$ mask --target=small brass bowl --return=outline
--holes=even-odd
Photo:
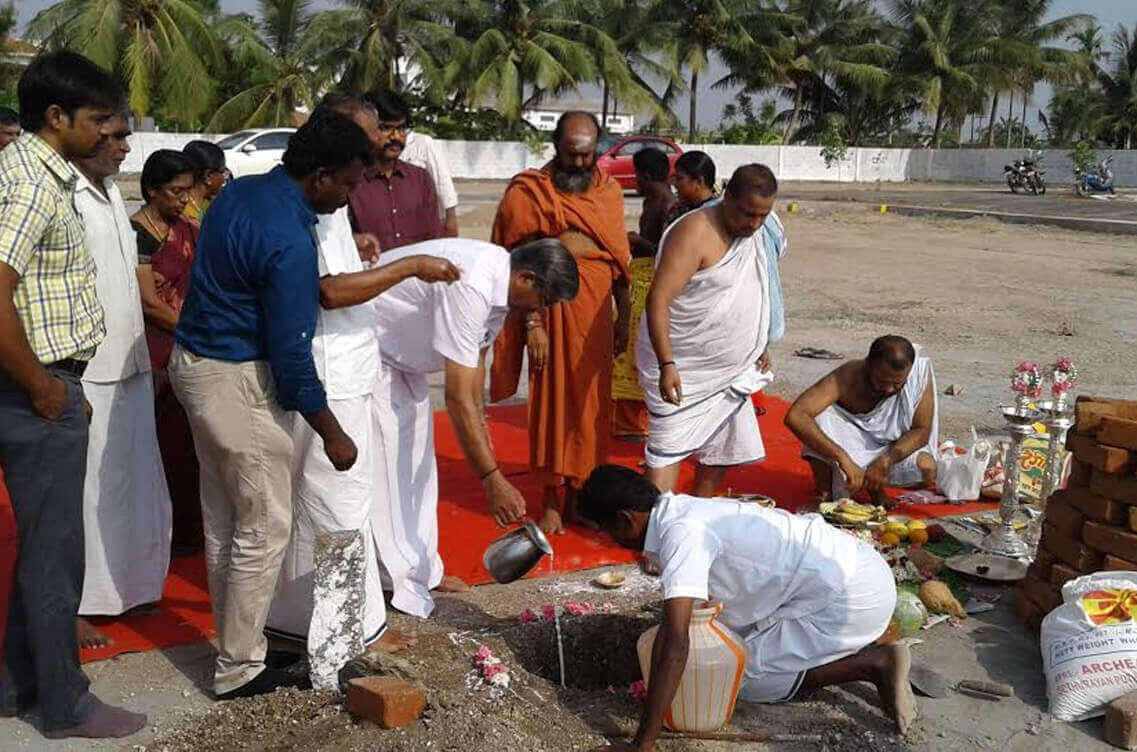
[[[606,589],[615,589],[623,586],[626,581],[625,575],[617,571],[611,570],[599,574],[594,580],[594,584]]]

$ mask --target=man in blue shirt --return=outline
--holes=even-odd
[[[267,174],[240,179],[216,198],[203,224],[192,270],[191,285],[175,331],[176,344],[169,367],[172,384],[188,415],[201,468],[201,492],[209,587],[220,642],[213,687],[219,700],[255,695],[298,682],[289,674],[266,667],[263,629],[291,528],[291,466],[293,447],[286,411],[298,411],[323,441],[324,451],[336,470],[345,471],[354,464],[358,451],[328,407],[325,391],[318,377],[311,350],[319,304],[319,277],[315,227],[318,214],[328,214],[345,205],[372,154],[369,140],[360,126],[340,114],[320,111],[292,136],[281,166]]]

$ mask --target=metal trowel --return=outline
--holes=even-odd
[[[1015,694],[1012,686],[1000,683],[976,680],[965,680],[954,683],[941,673],[922,661],[913,658],[909,672],[909,680],[913,687],[922,694],[931,698],[944,698],[957,691],[963,691],[983,698],[997,701]]]

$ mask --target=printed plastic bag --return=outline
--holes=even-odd
[[[952,442],[946,442],[940,446],[940,453],[937,459],[936,478],[937,489],[951,501],[978,500],[991,452],[990,444],[983,441],[974,443],[971,450],[960,454]]]
[[[1067,582],[1062,588],[1063,604],[1046,616],[1042,622],[1040,643],[1051,713],[1059,721],[1079,721],[1103,715],[1109,703],[1137,688],[1137,573],[1116,571],[1086,575]]]

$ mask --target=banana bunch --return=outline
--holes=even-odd
[[[843,499],[838,501],[821,504],[819,510],[823,516],[835,522],[852,525],[862,525],[868,522],[883,520],[886,516],[886,511],[882,506],[860,504],[850,499]]]

